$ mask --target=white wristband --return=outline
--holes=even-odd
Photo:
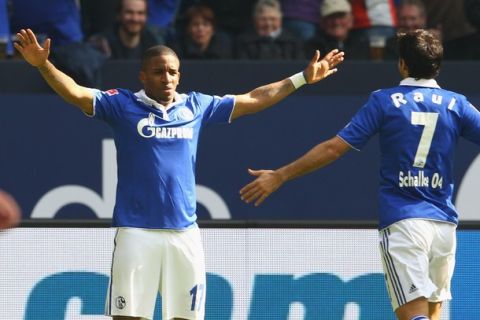
[[[296,90],[307,83],[304,75],[302,71],[289,77],[289,78],[292,82],[292,83]]]

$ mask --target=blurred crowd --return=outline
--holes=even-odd
[[[52,59],[61,68],[76,75],[79,81],[89,85],[94,79],[96,70],[108,59],[139,59],[146,48],[156,44],[165,44],[174,49],[181,59],[211,59],[288,60],[309,59],[317,49],[324,53],[334,48],[344,50],[348,60],[389,60],[397,58],[395,37],[397,32],[420,28],[433,30],[442,39],[445,49],[445,59],[480,59],[480,0],[210,0],[44,0],[40,1],[24,0],[0,0],[0,58],[13,59],[17,57],[11,44],[20,28],[31,28],[40,39],[52,38]]]

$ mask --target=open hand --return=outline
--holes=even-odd
[[[279,188],[284,182],[281,178],[275,171],[269,170],[256,170],[248,169],[249,174],[257,177],[254,181],[250,183],[243,187],[240,191],[241,199],[247,203],[255,202],[255,206],[260,205],[268,196]]]
[[[304,75],[307,82],[309,84],[315,83],[331,75],[337,71],[336,66],[341,63],[344,59],[344,52],[340,52],[338,49],[334,49],[327,54],[322,58],[320,57],[320,53],[317,49],[314,55],[304,72]]]
[[[14,43],[15,48],[20,52],[25,60],[34,67],[38,67],[42,65],[47,61],[50,51],[50,39],[46,39],[44,43],[43,47],[39,44],[35,35],[31,29],[22,29],[17,35],[18,42]]]

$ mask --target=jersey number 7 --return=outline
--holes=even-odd
[[[428,155],[438,119],[439,113],[419,112],[412,112],[411,117],[411,124],[416,125],[423,125],[424,127],[415,156],[413,167],[424,168],[426,161]]]

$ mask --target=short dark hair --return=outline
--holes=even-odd
[[[172,55],[178,59],[179,60],[178,56],[177,55],[174,50],[171,49],[171,48],[164,45],[157,45],[147,49],[143,54],[141,60],[141,68],[144,69],[146,65],[150,60],[152,58],[157,56],[166,55]]]
[[[399,54],[400,59],[403,59],[408,69],[409,76],[417,79],[421,78],[430,79],[438,76],[443,58],[443,47],[441,41],[432,33],[426,30],[420,29],[411,31],[399,33],[397,34],[397,38]]]

